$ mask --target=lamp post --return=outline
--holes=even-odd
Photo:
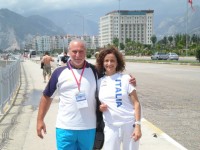
[[[65,37],[64,35],[63,37],[63,55],[64,53],[64,49],[65,39],[64,41]]]
[[[87,16],[91,16],[92,14],[85,15],[81,15],[77,14],[76,16],[78,16],[82,18],[82,33],[84,37],[85,31],[85,17]]]
[[[65,35],[67,36],[64,36],[64,44],[66,44],[66,49],[68,52],[68,44],[69,46],[68,36],[69,32],[68,29],[69,29],[69,25],[72,24],[68,22],[66,25],[67,29],[66,32],[68,32],[68,33],[68,34]],[[64,46],[63,48],[63,54],[64,52]],[[65,40],[66,37],[67,43]]]
[[[120,0],[117,1],[119,1],[119,5],[118,16],[118,50],[120,50],[120,43],[121,41],[120,36],[121,38],[120,29],[120,20],[121,22],[120,15]]]

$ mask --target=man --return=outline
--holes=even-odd
[[[70,60],[67,66],[57,68],[53,73],[46,88],[43,93],[40,104],[39,109],[37,121],[37,133],[40,138],[43,138],[42,130],[46,133],[46,127],[44,122],[44,118],[51,103],[54,94],[57,88],[60,101],[59,107],[56,124],[56,133],[57,149],[60,150],[80,149],[81,150],[92,150],[94,141],[96,124],[95,108],[96,104],[95,95],[95,89],[96,83],[94,75],[90,67],[89,63],[85,61],[86,52],[85,43],[80,40],[73,40],[69,45],[69,50]]]
[[[44,91],[40,102],[37,120],[37,133],[40,138],[43,138],[42,130],[46,134],[46,126],[44,120],[44,118],[51,104],[54,95],[56,90],[58,91],[59,101],[60,99],[56,125],[56,132],[57,150],[92,150],[94,142],[95,137],[96,119],[96,102],[95,98],[96,82],[95,77],[91,68],[90,64],[85,60],[86,52],[86,48],[85,43],[81,40],[77,39],[70,42],[69,47],[69,53],[70,59],[67,63],[67,66],[57,68],[53,73],[49,82]]]
[[[48,52],[45,52],[45,54],[42,59],[41,62],[44,63],[43,70],[44,83],[46,83],[46,76],[48,76],[48,81],[50,79],[51,75],[51,62],[55,61],[54,60],[51,56],[50,57]]]
[[[69,53],[68,55],[67,51],[64,51],[64,52],[59,55],[58,54],[57,61],[57,65],[58,67],[63,66],[65,66],[67,61],[68,61],[69,57]]]
[[[61,60],[64,66],[65,64],[66,66],[66,64],[69,59],[70,58],[68,53],[66,52],[68,51],[64,51],[64,55],[61,59]]]

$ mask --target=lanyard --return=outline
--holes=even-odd
[[[82,70],[81,75],[79,81],[77,79],[71,66],[69,62],[68,63],[68,64],[70,68],[70,70],[71,70],[74,77],[78,86],[79,93],[80,91],[81,80],[86,66],[86,62],[84,62],[84,66]]]

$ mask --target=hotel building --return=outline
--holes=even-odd
[[[100,31],[99,38],[99,43],[100,47],[104,47],[104,46],[109,44],[113,44],[113,39],[115,38],[119,39],[120,44],[121,43],[125,43],[126,38],[133,40],[131,41],[139,42],[143,44],[152,44],[151,39],[151,38],[153,34],[153,19],[154,11],[152,10],[120,10],[116,11],[113,11],[100,18],[99,31]]]

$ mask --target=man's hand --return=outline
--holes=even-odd
[[[136,78],[130,74],[131,80],[130,78],[129,83],[136,87]]]
[[[39,121],[37,122],[37,134],[40,138],[43,139],[43,133],[46,134],[46,126],[45,123],[43,121]],[[43,132],[43,133],[42,132]]]
[[[105,104],[103,103],[99,106],[99,110],[102,112],[106,111],[108,106]]]
[[[37,135],[41,138],[43,139],[43,133],[46,134],[46,126],[44,122],[44,118],[51,104],[52,100],[50,97],[42,95],[39,106],[38,114],[37,119]]]

